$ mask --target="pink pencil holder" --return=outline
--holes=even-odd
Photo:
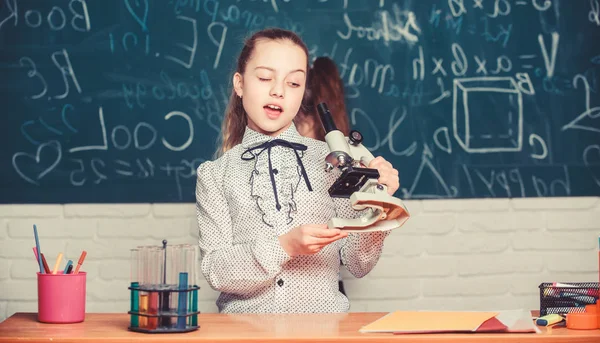
[[[76,323],[84,321],[85,315],[86,289],[86,272],[80,272],[77,274],[64,274],[60,272],[57,274],[41,274],[37,272],[38,292],[38,321],[45,323]]]

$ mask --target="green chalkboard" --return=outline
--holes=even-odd
[[[254,30],[275,26],[299,32],[309,47],[312,58],[329,55],[337,64],[344,80],[351,125],[365,135],[365,144],[377,155],[382,155],[399,169],[402,186],[396,195],[404,199],[569,196],[600,196],[600,9],[599,0],[554,1],[538,0],[441,0],[437,1],[345,0],[75,0],[53,1],[1,0],[0,5],[0,104],[1,108],[0,131],[0,203],[194,202],[195,168],[213,156],[228,95],[233,68],[243,40]]]

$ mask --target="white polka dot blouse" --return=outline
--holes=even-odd
[[[316,254],[290,257],[281,246],[277,237],[296,227],[305,224],[325,224],[332,217],[356,217],[361,213],[351,208],[348,199],[330,198],[328,189],[340,172],[325,172],[325,157],[329,152],[326,143],[301,136],[293,124],[275,138],[246,128],[242,142],[214,161],[208,161],[200,165],[197,171],[196,202],[201,258],[201,271],[211,287],[220,292],[217,303],[220,313],[293,313],[316,312],[345,312],[349,310],[349,300],[338,290],[338,277],[341,262],[356,277],[362,277],[371,271],[379,259],[387,232],[351,233],[348,237],[329,244]]]

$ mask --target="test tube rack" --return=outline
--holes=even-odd
[[[167,247],[167,241],[163,240],[163,246],[141,246],[131,250],[131,283],[129,287],[130,293],[130,325],[128,329],[135,332],[152,333],[172,333],[193,331],[199,329],[198,318],[198,287],[195,280],[196,260],[196,248],[191,245],[175,245]]]

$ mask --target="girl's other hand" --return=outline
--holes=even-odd
[[[294,228],[285,234],[278,237],[281,245],[288,255],[292,257],[303,255],[310,255],[315,254],[322,250],[323,247],[335,241],[348,236],[348,233],[338,229],[328,229],[326,224],[306,224]]]
[[[382,157],[378,156],[371,161],[368,166],[369,168],[378,169],[380,176],[377,182],[384,185],[388,187],[387,188],[388,194],[393,195],[400,186],[399,179],[399,175],[398,170],[394,169],[391,163],[386,160]]]

